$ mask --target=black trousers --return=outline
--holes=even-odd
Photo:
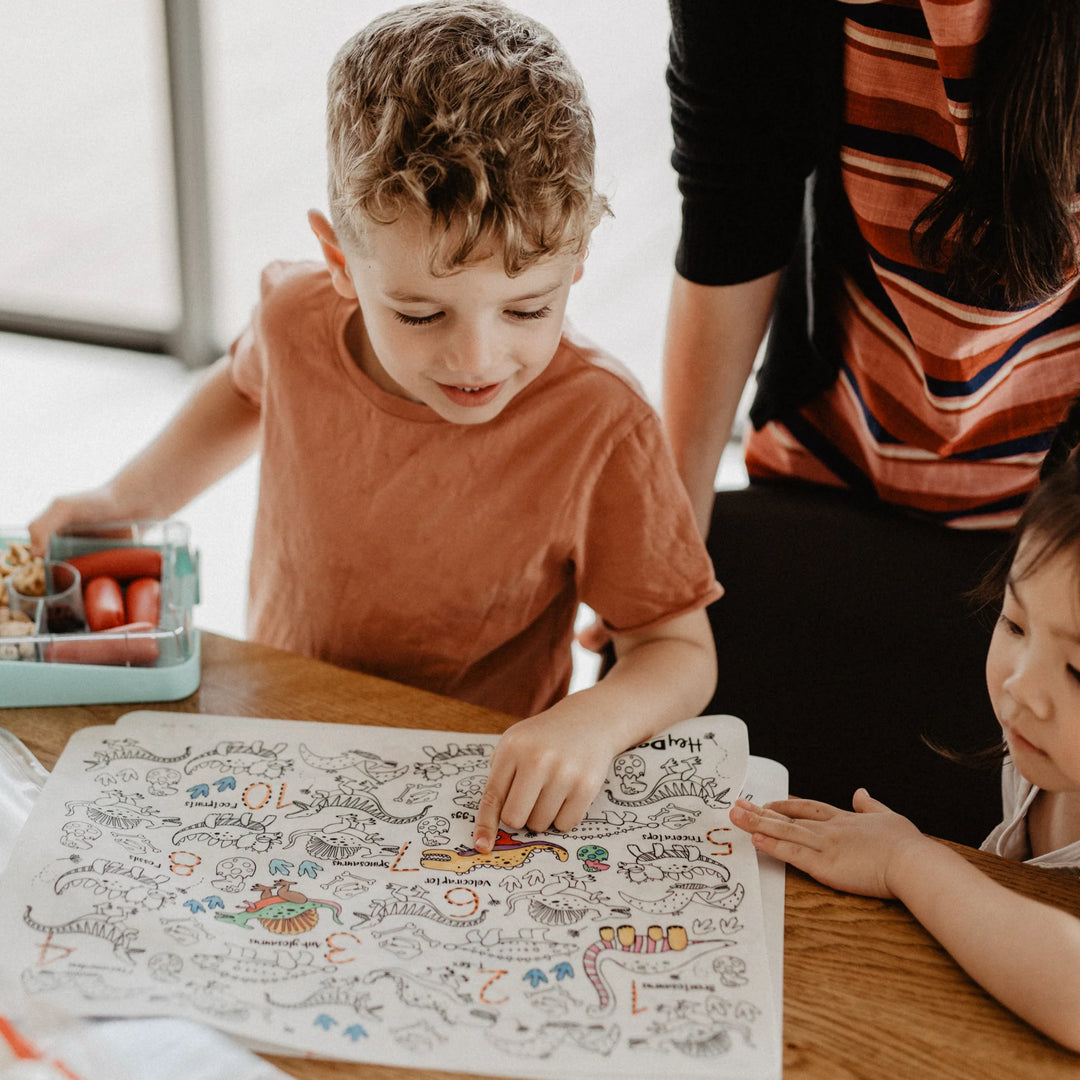
[[[850,808],[853,791],[860,785],[931,834],[977,846],[1000,818],[1000,777],[998,768],[975,770],[952,762],[925,745],[922,735],[963,752],[993,745],[1000,735],[985,689],[984,664],[995,612],[978,611],[966,597],[1007,542],[1007,534],[945,529],[832,490],[800,485],[752,484],[748,489],[717,493],[708,547],[726,595],[708,608],[720,664],[717,691],[706,712],[735,714],[748,723],[751,753],[774,758],[789,768],[791,793]]]

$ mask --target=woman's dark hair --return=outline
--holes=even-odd
[[[1080,2],[1076,0],[994,0],[988,30],[978,47],[971,97],[972,114],[963,161],[948,186],[921,211],[910,231],[915,252],[925,265],[944,272],[949,293],[960,298],[999,297],[1003,306],[1018,307],[1044,300],[1064,286],[1077,267],[1080,237],[1074,207],[1080,173]]]

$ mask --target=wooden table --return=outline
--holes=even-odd
[[[787,877],[784,978],[784,1077],[793,1080],[884,1080],[974,1078],[1080,1078],[1080,1057],[1063,1050],[1002,1008],[970,980],[899,904],[839,894],[790,869]],[[204,633],[202,686],[191,698],[155,707],[177,711],[301,719],[490,733],[502,731],[508,719],[500,714],[264,647]],[[110,723],[137,705],[0,709],[0,724],[18,737],[51,768],[70,734],[84,726]],[[963,848],[963,854],[1010,887],[1035,895],[1080,915],[1080,884],[1059,872],[1036,870]],[[368,1080],[449,1080],[461,1074],[274,1057],[269,1059],[287,1074],[306,1080],[352,1077]]]

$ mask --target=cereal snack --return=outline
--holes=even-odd
[[[34,634],[34,626],[32,620],[24,613],[11,610],[7,605],[0,605],[0,660],[35,660],[35,645],[29,641],[7,641],[8,638],[26,637]]]

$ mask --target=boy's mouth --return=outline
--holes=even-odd
[[[497,395],[503,384],[500,382],[480,386],[437,384],[451,402],[466,407],[477,407],[487,404]]]

